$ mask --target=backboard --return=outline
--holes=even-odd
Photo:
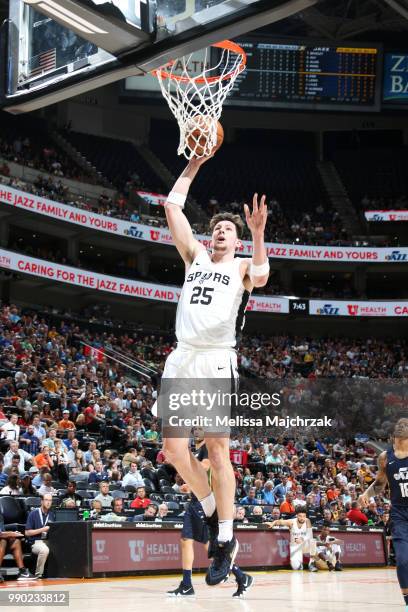
[[[54,0],[9,0],[9,20],[2,24],[0,34],[0,74],[4,76],[0,88],[0,107],[12,113],[28,112],[130,76],[143,75],[173,59],[203,48],[218,41],[243,34],[273,22],[278,21],[315,4],[316,0]]]

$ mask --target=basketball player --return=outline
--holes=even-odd
[[[402,418],[396,423],[393,434],[393,446],[379,455],[378,460],[378,471],[374,481],[358,499],[359,503],[362,507],[368,507],[371,497],[380,495],[388,483],[390,488],[391,506],[390,516],[392,523],[391,530],[396,559],[398,581],[405,601],[407,612],[408,612],[408,418]]]
[[[310,555],[310,558],[308,567],[310,572],[316,572],[317,570],[314,560],[316,553],[316,542],[313,538],[312,526],[303,506],[298,506],[294,509],[297,515],[295,519],[278,519],[274,521],[264,523],[270,528],[278,526],[284,526],[289,528],[290,532],[290,563],[293,570],[303,570],[303,556],[305,553]]]
[[[208,528],[205,520],[205,516],[201,504],[192,493],[192,499],[185,512],[183,519],[183,527],[181,535],[181,545],[183,577],[178,587],[174,590],[168,592],[168,595],[176,597],[185,597],[194,596],[195,592],[192,583],[192,571],[194,559],[194,542],[202,543],[208,552],[209,546]],[[232,570],[237,582],[237,590],[233,593],[233,597],[243,597],[253,584],[253,577],[245,573],[234,563]],[[197,440],[195,456],[200,462],[207,473],[211,484],[211,474],[210,463],[208,459],[208,452],[206,448],[204,440]],[[208,556],[212,556],[211,550]]]
[[[330,526],[323,526],[321,532],[316,538],[317,554],[318,559],[316,563],[318,569],[327,569],[330,571],[342,571],[340,560],[341,554],[341,545],[343,542],[330,535]],[[324,564],[319,565],[319,561]]]
[[[243,223],[239,216],[222,212],[211,219],[210,226],[212,234],[210,252],[194,238],[192,230],[183,210],[190,186],[201,166],[208,158],[192,159],[175,184],[166,201],[165,208],[168,225],[175,245],[185,264],[186,272],[185,280],[178,305],[176,323],[177,348],[167,358],[163,378],[227,379],[237,377],[236,332],[243,327],[243,316],[252,287],[263,287],[268,281],[269,265],[264,244],[264,233],[267,215],[264,195],[258,204],[258,195],[254,194],[252,213],[246,204],[244,208],[247,223],[252,235],[252,259],[235,258],[235,253],[241,246],[240,238],[243,230]],[[213,472],[213,493],[210,489],[206,475],[196,459],[189,450],[188,437],[165,437],[163,448],[165,455],[198,498],[209,521],[210,540],[217,539],[213,559],[205,579],[209,585],[216,585],[224,581],[230,573],[239,546],[233,534],[233,508],[235,492],[235,479],[229,456],[229,438],[226,434],[222,437],[206,436],[206,443]]]

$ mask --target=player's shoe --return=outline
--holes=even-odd
[[[218,517],[217,510],[215,510],[211,517],[206,517],[206,521],[208,526],[209,536],[208,558],[211,559],[213,558],[217,547],[218,529],[219,529],[218,522]]]
[[[335,565],[334,570],[337,571],[343,571],[342,565],[338,562]]]
[[[229,542],[219,542],[217,541],[212,562],[207,571],[206,578],[206,583],[211,586],[213,586],[225,581],[225,578],[229,576],[239,548],[238,542],[234,536]]]
[[[308,570],[311,572],[317,572],[318,570],[318,569],[315,564],[314,562],[310,562],[308,566]]]
[[[30,580],[35,580],[37,579],[36,576],[32,575],[28,569],[26,568],[21,568],[19,571],[18,578],[17,576],[17,581]]]
[[[335,570],[335,566],[330,562],[327,562],[328,568],[330,572]]]
[[[195,592],[193,586],[185,586],[182,581],[180,584],[175,590],[167,592],[167,595],[173,597],[190,597],[195,595]]]
[[[239,598],[244,597],[248,590],[252,587],[254,582],[254,578],[250,575],[248,574],[244,574],[244,580],[239,582],[238,581],[238,586],[237,591],[233,593],[232,597],[236,597]]]

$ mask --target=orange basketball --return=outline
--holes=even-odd
[[[205,148],[207,142],[209,129],[211,125],[215,120],[210,117],[206,117],[201,115],[197,115],[192,120],[197,127],[191,130],[187,140],[188,146],[194,153],[196,157],[200,157],[204,154]],[[224,137],[224,131],[221,123],[217,120],[217,142],[212,151],[213,152],[217,151],[223,143]]]

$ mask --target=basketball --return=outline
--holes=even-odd
[[[198,115],[193,117],[189,135],[187,140],[188,148],[194,153],[194,157],[201,157],[204,155],[210,155],[219,149],[223,142],[224,138],[224,131],[220,122],[218,120],[216,127],[217,139],[216,144],[210,152],[206,152],[207,139],[209,138],[211,126],[216,120],[210,117],[206,117],[202,115]]]

